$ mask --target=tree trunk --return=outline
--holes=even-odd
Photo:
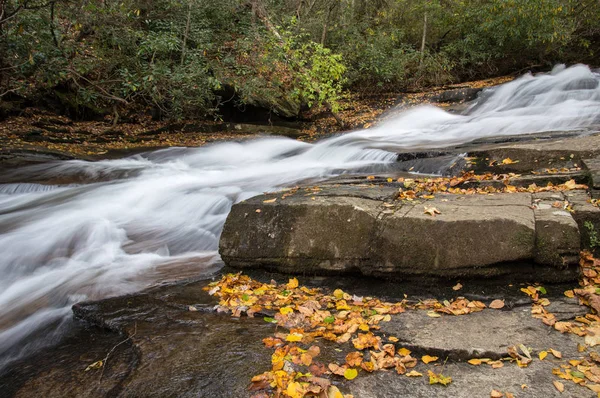
[[[328,28],[328,26],[330,15],[332,11],[335,6],[335,3],[334,5],[328,8],[323,25],[323,27],[321,39],[321,45],[324,46],[325,44]]]
[[[58,40],[55,31],[55,2],[50,3],[50,29],[53,40],[54,45],[58,48],[59,46]]]
[[[184,34],[183,39],[180,64],[183,65],[184,61],[185,61],[186,49],[187,41],[189,33],[191,20],[192,3],[191,5],[192,0],[188,0],[188,7],[186,25]]]
[[[427,13],[425,13],[424,16],[423,32],[421,46],[420,53],[421,51],[420,60],[422,62],[424,54],[426,41],[427,29]]]

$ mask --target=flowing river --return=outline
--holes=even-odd
[[[512,82],[485,91],[471,108],[461,115],[451,114],[429,105],[411,109],[378,127],[349,133],[310,144],[284,138],[269,138],[240,143],[232,142],[197,148],[171,148],[117,160],[52,162],[4,172],[12,182],[0,185],[0,367],[60,335],[61,325],[71,317],[70,306],[75,302],[133,292],[158,283],[184,278],[211,275],[222,266],[217,252],[219,236],[232,204],[263,192],[293,186],[302,181],[322,179],[346,173],[383,171],[397,160],[395,150],[448,147],[485,137],[563,130],[576,130],[600,124],[600,74],[582,65],[566,68],[558,65],[551,73],[537,76],[526,75]],[[46,184],[30,183],[32,176]]]

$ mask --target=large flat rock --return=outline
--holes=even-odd
[[[555,202],[568,200],[562,193],[537,196],[527,193],[476,195],[439,194],[429,200],[402,201],[393,199],[399,187],[393,183],[369,184],[361,183],[329,184],[286,192],[264,194],[234,205],[225,225],[220,242],[220,253],[226,264],[235,267],[264,268],[296,273],[361,273],[367,275],[429,276],[438,277],[476,277],[528,273],[541,280],[563,280],[576,278],[575,265],[580,247],[580,231],[583,221],[576,221],[570,212],[555,207]],[[440,213],[433,216],[425,211],[433,207]],[[538,264],[537,269],[532,270],[532,264]]]
[[[510,310],[498,310],[488,309],[465,316],[444,316],[437,318],[430,318],[425,311],[410,311],[393,318],[391,322],[381,324],[381,332],[399,338],[402,345],[410,349],[419,349],[428,353],[456,361],[466,361],[472,358],[485,358],[500,359],[507,356],[508,347],[523,344],[535,353],[555,347],[563,347],[565,357],[578,358],[581,354],[577,352],[577,338],[570,334],[563,334],[553,331],[540,320],[531,316],[531,305],[516,307]]]
[[[459,196],[439,197],[421,204],[415,204],[406,212],[403,208],[387,217],[381,221],[381,229],[373,245],[373,264],[364,268],[366,274],[374,271],[378,273],[403,271],[410,274],[431,273],[442,273],[446,270],[486,266],[499,263],[529,259],[533,256],[535,236],[535,225],[534,214],[531,208],[531,197],[527,194],[480,196]],[[427,207],[434,207],[442,213],[434,217],[424,212]]]

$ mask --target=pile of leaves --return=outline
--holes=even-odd
[[[463,174],[459,177],[447,177],[418,179],[400,178],[396,181],[403,184],[398,193],[395,199],[410,201],[417,199],[433,199],[437,193],[446,193],[464,195],[507,193],[527,192],[531,193],[559,191],[565,191],[579,189],[588,189],[586,185],[578,184],[572,179],[562,184],[555,185],[551,183],[543,187],[532,184],[527,187],[521,187],[510,184],[511,179],[519,177],[519,175],[514,173],[504,174],[496,174],[488,173],[481,175],[477,175],[472,170]],[[491,184],[481,184],[486,181],[491,182],[495,181],[503,184],[499,187]]]
[[[483,310],[487,305],[478,301],[471,301],[462,297],[449,301],[428,300],[410,303],[407,299],[396,303],[385,302],[373,297],[359,297],[337,289],[331,294],[326,294],[319,289],[300,286],[296,278],[290,279],[288,284],[262,283],[240,273],[224,275],[222,279],[207,286],[209,294],[219,297],[217,311],[231,313],[235,318],[244,314],[250,317],[263,316],[264,320],[284,329],[263,340],[266,347],[276,349],[272,355],[271,369],[252,378],[250,390],[257,392],[255,397],[281,396],[296,397],[314,396],[345,397],[326,375],[336,375],[352,381],[360,371],[369,372],[385,369],[394,369],[398,374],[410,377],[420,377],[424,375],[413,369],[419,361],[407,348],[395,346],[399,339],[393,336],[386,336],[387,341],[374,333],[380,328],[378,323],[390,321],[392,315],[403,313],[407,310],[427,310],[427,316],[464,315]],[[331,363],[326,365],[316,360],[322,349],[315,344],[316,340],[326,340],[341,344],[350,342],[356,351],[348,353],[343,364]],[[430,384],[448,385],[452,378],[428,370]],[[425,364],[437,361],[438,357],[423,355],[420,360]]]

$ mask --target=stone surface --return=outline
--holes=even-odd
[[[444,316],[437,318],[428,317],[426,311],[408,311],[400,316],[393,318],[391,322],[381,324],[381,333],[398,337],[401,345],[410,349],[421,350],[430,354],[456,361],[466,361],[472,358],[486,358],[499,359],[507,356],[508,346],[523,344],[535,353],[555,347],[561,347],[564,358],[578,358],[581,354],[577,352],[577,342],[582,340],[576,336],[552,332],[541,320],[532,318],[530,305],[516,307],[511,310],[500,310],[486,309],[482,311],[462,316]]]
[[[403,208],[382,220],[380,230],[373,245],[373,263],[363,268],[364,273],[402,272],[408,274],[433,273],[443,274],[448,269],[479,267],[505,262],[529,259],[533,254],[535,234],[534,214],[530,207],[531,199],[529,195],[515,194],[513,195],[479,196],[439,196],[425,203],[412,205],[406,212]],[[434,207],[442,213],[434,217],[424,213],[425,207]]]
[[[595,240],[592,239],[592,235],[596,234],[596,237],[600,239],[600,209],[590,203],[590,197],[584,191],[572,191],[568,192],[565,192],[565,197],[571,204],[574,211],[572,215],[574,219],[578,224],[581,238],[581,247],[588,249],[597,249],[597,247],[591,247]]]
[[[241,267],[258,264],[290,272],[295,271],[352,271],[369,258],[370,238],[375,230],[376,220],[381,202],[365,199],[342,196],[331,198],[319,196],[307,196],[299,193],[283,200],[274,195],[259,196],[234,206],[222,233],[220,243],[220,253],[225,262]],[[279,198],[273,203],[263,203],[274,198]]]
[[[592,158],[590,159],[583,159],[582,162],[589,171],[590,175],[590,185],[592,196],[597,199],[600,195],[600,158]]]
[[[444,367],[440,366],[428,366],[432,371],[452,377],[452,383],[446,387],[439,385],[430,385],[425,368],[419,370],[426,376],[422,377],[411,377],[399,376],[391,372],[378,372],[357,378],[352,382],[346,383],[349,393],[361,398],[395,398],[400,397],[423,398],[437,397],[442,398],[489,398],[493,389],[504,392],[510,392],[516,397],[557,397],[590,398],[596,396],[586,388],[578,386],[570,382],[564,382],[565,390],[562,394],[556,390],[552,382],[557,379],[552,374],[552,368],[558,365],[547,360],[545,362],[536,362],[525,369],[521,369],[514,365],[508,366],[498,369],[492,369],[488,366],[472,366],[466,363],[446,363]]]
[[[577,262],[581,246],[579,229],[578,225],[569,212],[561,207],[555,206],[564,206],[565,199],[562,193],[553,193],[550,195],[536,195],[540,199],[535,200],[534,210],[536,235],[535,253],[534,258],[536,263],[552,265],[559,267],[564,266],[568,264]]]

